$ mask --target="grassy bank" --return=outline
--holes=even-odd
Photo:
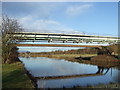
[[[55,54],[57,55],[52,55],[50,56],[57,57],[55,56],[60,57],[66,57],[70,58],[81,57],[79,56],[83,57],[87,57],[96,56],[96,54]]]
[[[74,58],[81,57],[89,57],[96,56],[96,54],[57,54],[53,55],[50,55],[46,57],[58,59],[63,59],[74,62],[78,62],[81,61]]]
[[[2,77],[3,75],[2,80],[2,88],[34,88],[34,87],[31,81],[27,75],[26,74],[22,63],[20,62],[15,62],[17,63],[9,64],[3,64],[2,67]]]
[[[54,54],[48,55],[50,54],[44,54],[31,52],[31,53],[28,54],[24,53],[19,53],[19,56],[26,57],[45,57],[59,59],[64,59],[70,61],[76,61],[78,60],[74,58],[79,57],[88,57],[97,56],[97,54]]]

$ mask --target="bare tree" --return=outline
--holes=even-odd
[[[4,63],[10,63],[15,61],[18,55],[17,54],[17,50],[18,50],[15,46],[16,43],[14,41],[14,36],[12,34],[8,34],[10,33],[19,32],[23,30],[21,26],[19,24],[17,20],[6,17],[8,16],[3,16],[2,19],[2,26],[1,30],[2,36],[2,59]]]

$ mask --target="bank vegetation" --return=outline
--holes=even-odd
[[[21,89],[29,88],[27,89],[34,88],[34,85],[33,85],[31,80],[29,78],[26,73],[26,71],[23,65],[20,61],[18,57],[18,47],[17,49],[16,44],[15,40],[16,40],[12,34],[8,34],[10,33],[19,32],[23,31],[23,29],[16,19],[13,19],[6,16],[3,16],[2,19],[2,25],[0,25],[1,29],[0,31],[2,34],[2,41],[1,39],[2,47],[2,88],[5,89],[15,89],[15,88],[19,89],[23,88]]]

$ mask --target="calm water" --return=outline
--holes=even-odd
[[[26,69],[35,77],[40,77],[55,76],[72,75],[81,74],[79,75],[88,74],[95,74],[98,70],[98,66],[86,64],[76,63],[78,62],[72,62],[61,59],[54,59],[42,57],[33,57],[27,58],[23,57],[19,57],[20,59],[24,64]],[[38,88],[58,88],[67,87],[71,87],[79,85],[79,86],[96,85],[101,83],[106,84],[107,84],[111,82],[118,82],[118,74],[120,71],[116,68],[112,68],[111,70],[110,68],[106,75],[93,76],[89,76],[73,78],[55,79],[51,79],[47,80],[43,79],[39,79],[37,80],[37,84]],[[74,49],[78,49],[80,48],[63,47],[17,47],[19,48],[19,52],[28,52],[26,51],[35,52],[48,52],[58,50],[67,50]],[[47,44],[44,42],[20,42],[20,43],[40,44]],[[74,44],[72,43],[65,43],[66,44]],[[78,44],[74,43],[75,45],[79,45]],[[107,70],[104,70],[104,74],[106,71]],[[54,42],[50,43],[53,44],[54,44]],[[83,43],[82,43],[83,46],[85,44]],[[65,44],[63,43],[59,43],[61,44]]]
[[[31,57],[29,58],[19,57],[22,62],[24,63],[25,67],[34,77],[49,76],[55,76],[68,75],[83,74],[87,74],[96,73],[98,70],[97,66],[93,65],[77,63],[78,62],[72,62],[64,60],[47,58],[43,57],[34,57],[36,58]],[[106,73],[108,74],[97,76],[90,76],[82,77],[62,79],[48,79],[50,80],[38,79],[37,82],[38,88],[62,88],[63,86],[66,87],[72,87],[77,85],[81,86],[94,85],[101,84],[99,83],[107,84],[111,82],[118,82],[118,72],[120,72],[120,70],[119,70],[115,68],[111,68],[113,69],[108,69],[110,70]],[[106,71],[105,69],[104,72]]]

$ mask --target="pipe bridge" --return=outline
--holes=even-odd
[[[35,42],[44,41],[42,40],[50,42],[57,41],[59,41],[64,43],[68,42],[77,43],[84,43],[82,42],[89,43],[93,43],[95,42],[99,44],[102,43],[117,43],[119,39],[118,38],[118,37],[102,36],[89,35],[71,34],[66,34],[50,33],[42,33],[26,32],[13,32],[15,33],[10,33],[8,34],[14,36],[14,40],[18,42],[24,42],[28,41],[26,42],[31,41]]]

